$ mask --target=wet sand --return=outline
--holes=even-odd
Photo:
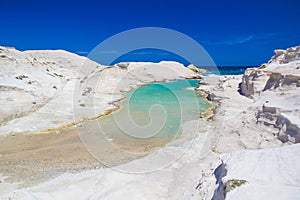
[[[83,170],[94,169],[92,168],[100,167],[98,162],[90,155],[80,141],[76,132],[71,131],[63,134],[51,133],[37,135],[19,134],[14,136],[0,137],[0,153],[3,157],[0,157],[0,170],[3,176],[7,176],[6,182],[21,182],[23,186],[33,185],[40,182],[57,176],[65,172],[77,172]]]
[[[130,154],[120,154],[119,149],[111,148],[107,145],[101,146],[100,150],[101,157],[100,161],[94,158],[83,145],[75,128],[70,128],[60,132],[52,132],[41,134],[32,134],[24,133],[0,137],[0,171],[3,176],[7,177],[4,181],[9,183],[16,182],[21,182],[20,187],[31,186],[58,176],[64,173],[76,173],[92,169],[104,167],[112,167],[144,156],[152,152],[154,148],[165,145],[163,141],[148,140],[146,141],[140,140],[119,142],[114,144],[126,151],[131,152]],[[103,141],[109,142],[104,137]]]

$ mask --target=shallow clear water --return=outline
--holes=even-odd
[[[199,82],[199,80],[175,80],[177,81],[156,83],[146,85],[133,90],[127,94],[125,99],[121,103],[122,109],[108,116],[99,119],[98,122],[99,126],[104,134],[109,138],[114,140],[123,139],[137,139],[172,138],[181,132],[180,125],[189,120],[199,118],[199,113],[205,110],[211,106],[206,100],[200,97],[197,91],[185,89],[188,88],[195,87]]]

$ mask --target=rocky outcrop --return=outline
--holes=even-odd
[[[279,109],[275,107],[269,107],[265,105],[263,105],[261,111],[260,109],[257,113],[257,123],[260,123],[266,126],[270,126],[274,129],[273,134],[278,137],[278,139],[284,143],[286,142],[299,143],[300,141],[300,128],[296,125],[291,122],[288,118],[281,114]]]
[[[218,97],[216,114],[214,117],[215,124],[218,121],[224,122],[214,129],[215,141],[213,152],[220,153],[224,153],[221,157],[224,163],[216,168],[215,172],[223,171],[221,173],[215,173],[216,184],[213,199],[236,199],[264,199],[275,193],[272,197],[274,199],[285,199],[289,197],[295,197],[299,195],[297,188],[299,183],[299,173],[294,170],[290,173],[291,169],[298,168],[296,151],[299,151],[299,144],[292,144],[300,142],[300,106],[299,102],[300,96],[300,90],[299,83],[300,73],[299,46],[285,50],[276,51],[276,55],[267,63],[258,68],[248,68],[242,76],[234,76],[212,77],[204,78],[198,89],[204,92],[209,99],[213,101]],[[282,193],[281,189],[278,189],[278,185],[282,188],[290,187],[291,193]],[[274,185],[269,183],[274,182],[274,176],[277,182]],[[226,165],[226,169],[221,167]],[[238,88],[234,87],[238,84]]]
[[[196,73],[202,74],[207,72],[207,70],[203,69],[200,68],[195,66],[196,65],[191,64],[187,66],[187,68],[195,72]]]
[[[296,75],[293,75],[289,74],[285,75],[281,73],[263,70],[259,69],[260,68],[256,69],[250,68],[252,69],[247,69],[244,75],[243,74],[242,82],[240,86],[240,93],[248,97],[253,98],[254,95],[260,95],[260,93],[269,90],[278,89],[276,88],[287,86],[293,86],[300,87],[300,76]]]
[[[260,68],[248,68],[245,72],[241,85],[240,90],[242,94],[248,97],[252,97],[255,95],[260,95],[260,93],[269,90],[273,90],[278,88],[282,88],[290,86],[300,87],[300,46],[295,47],[291,47],[286,50],[275,50],[275,54],[267,64],[263,64]]]
[[[273,127],[273,134],[277,136],[283,143],[288,141],[296,143],[299,142],[300,118],[299,113],[300,107],[298,101],[300,97],[300,46],[296,47],[293,47],[286,50],[276,50],[274,55],[270,61],[259,68],[251,68],[246,70],[240,85],[240,93],[247,97],[255,100],[258,105],[256,117],[257,117],[257,122],[269,127]]]
[[[242,82],[240,85],[240,89],[239,90],[241,94],[245,96],[250,97],[253,95],[254,95],[254,83],[252,82],[255,78],[256,76],[257,75],[253,76],[253,72],[252,72],[248,75],[249,74],[244,74],[244,76],[242,78],[243,81]],[[254,73],[256,74],[255,71]]]
[[[274,51],[275,53],[275,54],[271,59],[269,62],[269,63],[273,63],[275,62],[279,64],[284,64],[295,61],[299,61],[300,59],[300,46],[295,46],[297,47],[291,47],[285,50],[279,49]]]

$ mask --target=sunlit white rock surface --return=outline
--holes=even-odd
[[[2,198],[21,199],[121,199],[125,197],[131,199],[225,199],[222,183],[232,179],[244,179],[247,183],[226,193],[226,199],[298,199],[300,184],[300,168],[299,157],[300,145],[296,144],[299,127],[299,105],[300,101],[298,79],[300,67],[299,60],[299,47],[278,51],[271,61],[260,69],[248,69],[243,76],[210,76],[205,78],[197,89],[206,93],[208,98],[217,103],[214,116],[207,121],[203,119],[187,122],[183,127],[183,138],[160,150],[157,153],[121,166],[121,170],[129,167],[148,168],[151,161],[156,160],[154,164],[158,165],[168,158],[177,158],[169,165],[155,172],[134,174],[120,172],[112,169],[99,169],[77,174],[66,174],[54,179],[30,188],[24,188],[9,192],[1,192]],[[128,84],[121,88],[126,90],[130,84],[143,84],[143,80],[149,80],[148,70],[162,81],[163,77],[156,70],[151,71],[157,64],[152,64],[144,70],[140,68],[136,69],[137,63],[124,63],[119,66],[102,70],[106,67],[101,66],[99,70],[104,71],[106,76],[113,80],[117,80],[123,73],[123,67],[127,68],[126,73],[137,70],[137,74],[142,74],[143,79],[128,78]],[[201,125],[195,136],[188,135],[199,121]],[[84,81],[82,88],[86,88],[89,82]],[[28,94],[24,99],[29,101],[32,97]],[[24,106],[30,108],[28,101]],[[169,65],[167,62],[159,65]],[[11,93],[12,98],[17,94]],[[113,70],[112,74],[107,70]],[[104,85],[109,84],[104,81]]]
[[[110,67],[104,66],[94,62],[84,57],[62,50],[19,51],[15,49],[6,47],[0,47],[0,126],[0,135],[12,133],[32,131],[38,131],[56,128],[86,119],[90,119],[98,116],[115,107],[109,103],[123,98],[122,92],[127,91],[136,86],[157,81],[172,80],[177,78],[192,77],[194,73],[181,64],[174,62],[146,63],[125,63]]]
[[[299,161],[300,157],[299,152],[300,148],[300,144],[295,144],[295,145],[252,151],[254,150],[241,151],[230,154],[228,160],[224,157],[224,161],[226,164],[227,174],[223,180],[225,182],[231,179],[247,180],[247,183],[231,191],[226,195],[226,199],[243,199],[247,200],[262,199],[272,199],[276,200],[287,199],[299,199],[300,193],[299,187],[300,185],[300,163]]]

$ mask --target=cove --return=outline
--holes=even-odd
[[[110,115],[97,119],[101,134],[105,135],[107,139],[117,144],[135,141],[144,143],[154,141],[164,141],[163,143],[171,140],[181,133],[181,125],[185,122],[190,120],[199,118],[199,114],[209,108],[212,105],[199,95],[197,91],[191,89],[199,83],[199,80],[191,80],[179,79],[175,81],[152,83],[132,90],[124,96],[127,97],[120,102],[121,107],[118,111],[114,112]]]

